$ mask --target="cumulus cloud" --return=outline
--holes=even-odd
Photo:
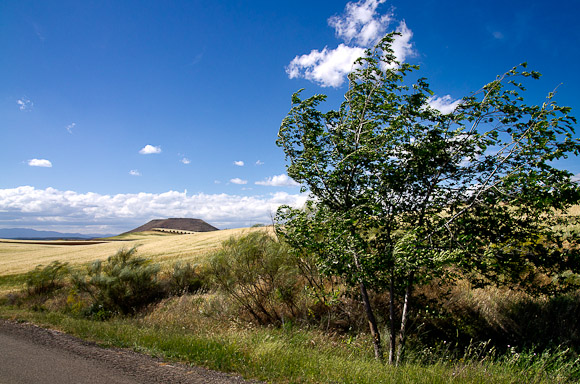
[[[296,182],[285,174],[275,175],[277,176],[270,177],[263,181],[259,181],[254,184],[259,185],[266,186],[285,187],[293,187],[300,186],[300,184]]]
[[[413,57],[416,53],[412,45],[411,40],[413,33],[406,25],[405,21],[401,21],[397,27],[396,32],[400,33],[400,36],[396,36],[391,48],[394,50],[394,54],[398,61],[402,63],[406,61],[408,57]]]
[[[151,154],[158,154],[162,152],[161,147],[159,146],[153,146],[148,144],[139,151],[139,153],[144,155]]]
[[[388,26],[392,19],[392,13],[387,14],[379,17],[376,11],[378,6],[387,0],[367,0],[354,3],[352,2],[346,5],[344,15],[331,17],[328,21],[329,25],[334,28],[337,36],[343,39],[348,43],[354,40],[358,45],[367,46],[374,44],[378,39],[384,35]]]
[[[133,176],[141,176],[141,173],[137,170],[130,170],[129,174]]]
[[[240,166],[241,167],[245,165],[244,161],[234,161],[234,163],[236,166]]]
[[[343,84],[345,77],[353,68],[353,62],[364,54],[364,48],[358,47],[351,47],[341,44],[335,49],[330,50],[326,47],[321,51],[313,50],[307,55],[296,56],[291,62],[286,70],[289,78],[303,78],[315,82],[324,87],[338,87]]]
[[[37,167],[48,167],[48,168],[52,167],[52,163],[49,160],[45,159],[32,159],[28,161],[28,165],[30,166]]]
[[[16,102],[18,105],[20,110],[22,111],[26,111],[32,109],[33,105],[34,105],[32,101],[25,97],[22,98],[17,100]]]
[[[577,175],[572,176],[571,180],[575,182],[576,182],[580,183],[580,173],[575,174]]]
[[[238,178],[232,178],[234,179],[230,179],[230,182],[234,184],[243,185],[247,184],[247,180],[245,180]]]
[[[264,164],[264,162],[259,160],[258,159],[255,163],[255,165],[260,166]]]
[[[436,96],[428,98],[427,101],[430,107],[435,109],[439,111],[443,114],[447,114],[452,113],[461,102],[461,99],[457,100],[453,100],[450,95],[446,95],[440,97]]]
[[[308,54],[296,56],[285,69],[290,78],[303,78],[317,83],[323,87],[340,87],[344,82],[347,74],[353,70],[353,64],[356,59],[363,56],[365,49],[372,47],[385,35],[390,25],[394,20],[392,12],[380,16],[377,11],[378,6],[387,0],[361,0],[357,2],[351,2],[346,5],[344,14],[331,17],[328,21],[329,25],[335,29],[336,36],[344,40],[337,48],[333,49],[326,47],[321,51],[313,50]],[[406,58],[414,53],[411,42],[412,32],[402,20],[396,29],[401,35],[396,37],[392,46],[395,55],[400,62],[404,62]]]
[[[100,233],[120,233],[141,225],[152,219],[172,217],[181,217],[198,218],[223,229],[249,226],[257,222],[269,222],[272,214],[280,205],[301,206],[306,202],[306,195],[281,192],[271,194],[254,196],[243,196],[223,194],[203,194],[189,195],[185,192],[170,191],[157,194],[148,193],[105,195],[94,193],[79,193],[72,191],[63,191],[52,188],[39,189],[29,186],[23,186],[11,189],[0,189],[0,227],[32,227],[38,229],[70,231],[85,233],[93,233],[98,226]]]
[[[66,126],[66,130],[71,134],[73,133],[72,131],[73,129],[76,125],[76,123],[72,122],[72,123]]]
[[[185,157],[184,156],[181,160],[182,163],[188,165],[186,164],[190,164],[191,163],[190,159],[189,159]]]

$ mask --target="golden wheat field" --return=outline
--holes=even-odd
[[[178,260],[195,263],[201,258],[218,249],[223,241],[233,236],[239,236],[250,231],[261,230],[272,231],[272,227],[262,227],[260,228],[243,228],[188,234],[175,234],[157,231],[134,233],[110,238],[96,244],[89,242],[79,245],[75,245],[78,241],[65,242],[61,241],[40,241],[36,242],[11,240],[0,240],[0,276],[17,274],[29,271],[38,265],[46,265],[54,261],[68,262],[71,266],[86,264],[98,259],[103,261],[117,252],[120,248],[138,246],[138,256],[152,259],[166,268],[170,268]],[[574,217],[580,216],[580,204],[570,208],[566,215]],[[577,224],[568,227],[580,231]]]
[[[231,237],[257,230],[271,230],[271,228],[241,228],[208,232],[203,232],[191,234],[181,235],[158,232],[144,232],[108,239],[100,244],[64,245],[62,241],[55,242],[45,241],[40,242],[4,240],[0,241],[0,276],[16,274],[26,272],[40,264],[46,265],[56,260],[74,265],[86,264],[98,259],[103,260],[116,253],[117,249],[138,246],[138,255],[155,261],[169,268],[177,260],[194,263],[209,253],[220,248],[222,242]],[[75,244],[79,241],[69,242]]]

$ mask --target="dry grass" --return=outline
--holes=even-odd
[[[575,216],[580,216],[580,205],[576,205],[572,207],[568,210],[568,215]]]
[[[525,293],[520,291],[516,291],[505,288],[491,286],[483,288],[474,288],[466,281],[460,281],[453,289],[450,301],[458,308],[471,308],[481,315],[482,319],[486,321],[491,326],[504,329],[507,328],[513,329],[517,327],[513,319],[509,318],[506,308],[514,305],[512,304],[532,298]]]
[[[117,249],[124,247],[128,248],[139,245],[138,252],[140,256],[152,259],[167,268],[177,260],[196,263],[207,254],[221,247],[221,243],[232,236],[238,236],[249,231],[262,230],[271,230],[271,228],[242,228],[183,235],[179,235],[157,232],[146,232],[133,234],[120,238],[100,244],[78,245],[63,245],[59,242],[49,246],[46,241],[41,244],[35,243],[15,241],[0,243],[0,276],[10,275],[28,272],[39,264],[46,265],[56,260],[68,263],[73,266],[85,264],[98,259],[103,260],[116,253]]]

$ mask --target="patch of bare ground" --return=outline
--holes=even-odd
[[[0,353],[3,357],[0,363],[0,382],[10,382],[59,383],[64,384],[81,382],[90,384],[94,383],[147,384],[165,383],[186,384],[192,383],[229,384],[256,383],[244,380],[241,377],[184,364],[165,361],[126,349],[112,348],[103,348],[97,345],[54,330],[46,329],[30,324],[0,320]]]

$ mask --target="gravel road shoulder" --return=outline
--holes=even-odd
[[[258,383],[243,380],[241,377],[178,363],[167,363],[160,359],[125,349],[113,348],[103,348],[94,343],[88,342],[58,331],[42,328],[31,324],[0,320],[0,384],[7,383],[53,383],[58,382],[63,384],[83,382],[89,384],[108,383],[128,384],[167,383],[186,384],[193,383],[226,384]]]

